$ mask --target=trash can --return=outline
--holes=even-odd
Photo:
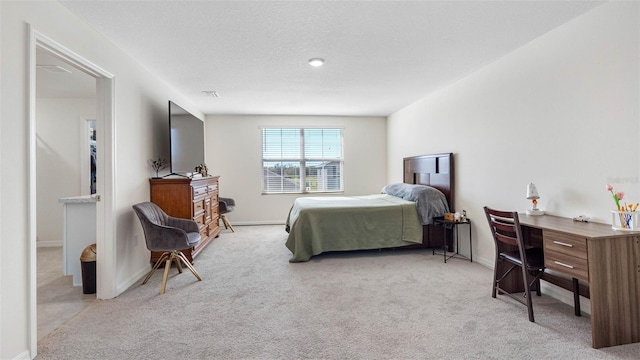
[[[92,294],[96,293],[96,244],[91,244],[84,249],[80,256],[82,276],[83,294]]]

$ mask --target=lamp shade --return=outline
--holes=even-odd
[[[527,186],[527,193],[526,198],[529,199],[539,199],[540,197],[535,184],[531,183],[530,182]]]

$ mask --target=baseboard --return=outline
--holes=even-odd
[[[117,286],[116,293],[119,295],[130,288],[130,287],[134,285],[147,274],[151,269],[151,264],[149,264],[149,267],[146,267],[141,270],[137,273],[129,278],[126,282],[122,283]]]
[[[573,307],[574,303],[573,292],[569,291],[565,289],[552,284],[545,281],[541,281],[541,292],[545,295],[549,296]],[[591,315],[590,303],[590,299],[580,296],[580,308],[581,312]]]
[[[13,360],[31,360],[32,358],[29,353],[28,351],[23,351],[25,352],[20,353],[17,357],[13,358]]]
[[[476,262],[492,270],[493,270],[494,264],[493,260],[491,260],[484,258],[480,258],[474,257],[474,262]]]
[[[63,245],[63,241],[61,240],[57,240],[59,241],[37,241],[36,243],[36,247],[62,247]]]
[[[280,225],[284,226],[285,222],[281,220],[273,220],[269,221],[253,221],[237,222],[231,221],[232,226],[246,226],[267,225]]]

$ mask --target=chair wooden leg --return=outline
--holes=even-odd
[[[173,256],[173,252],[165,262],[165,266],[163,278],[161,286],[160,294],[164,294],[165,292],[168,275],[171,263],[173,260],[174,254]]]
[[[496,299],[496,295],[498,283],[498,261],[495,262],[493,278],[492,297]]]
[[[183,253],[178,251],[172,251],[163,253],[156,263],[152,269],[147,275],[141,284],[145,284],[159,267],[164,261],[165,267],[161,287],[160,294],[164,294],[165,292],[168,279],[168,274],[172,263],[175,262],[179,272],[182,273],[182,267],[181,262],[183,262],[199,281],[202,281],[202,278]]]
[[[181,263],[179,260],[179,257],[175,256],[173,256],[173,259],[176,265],[176,267],[179,273],[181,274],[183,271]]]
[[[525,287],[525,289],[526,305],[527,305],[529,321],[531,322],[535,322],[534,319],[533,308],[531,294],[531,283],[529,277],[529,272],[523,269],[522,272],[523,279]]]
[[[193,266],[182,252],[178,252],[177,255],[184,263],[199,281],[202,281],[202,278]]]
[[[221,215],[220,217],[222,220],[225,227],[225,229],[229,229],[233,232],[235,232],[234,228],[233,227],[226,217],[225,215]]]
[[[152,269],[147,275],[144,280],[143,279],[142,285],[146,284],[147,282],[153,274],[159,267],[160,264],[164,262],[169,255],[169,253],[168,252],[164,252],[158,260],[157,260]]]

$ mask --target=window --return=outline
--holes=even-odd
[[[290,128],[262,128],[262,165],[263,193],[294,193],[317,192],[334,192],[343,191],[343,154],[342,150],[343,130],[336,128],[312,128],[308,129]]]

